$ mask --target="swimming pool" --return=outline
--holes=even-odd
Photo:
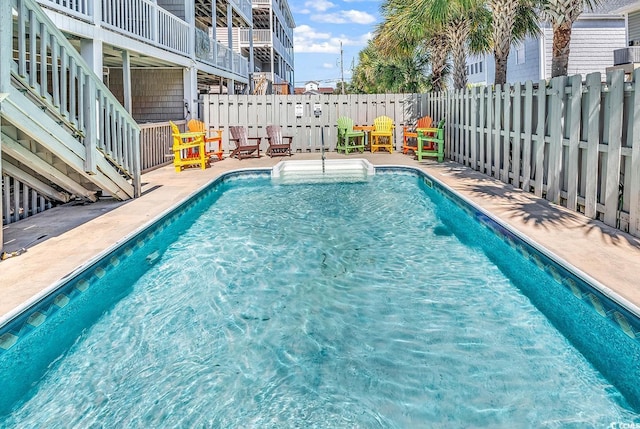
[[[488,426],[493,427],[588,425],[605,426],[613,421],[630,422],[639,419],[628,402],[636,403],[638,348],[633,317],[584,285],[472,208],[461,209],[455,198],[428,178],[405,170],[383,170],[368,182],[275,187],[263,174],[225,176],[180,213],[170,215],[48,298],[36,313],[27,314],[3,332],[16,336],[15,342],[0,354],[0,380],[10,394],[0,399],[4,425],[90,426],[99,423],[107,426],[330,427]],[[594,369],[595,365],[612,380],[616,371],[625,373],[613,384]]]

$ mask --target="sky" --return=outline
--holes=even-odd
[[[352,68],[357,64],[358,52],[364,48],[374,32],[377,23],[381,21],[379,10],[382,0],[289,0],[289,5],[296,24],[294,31],[294,53],[295,87],[302,87],[306,81],[318,81],[321,86],[330,86],[335,87],[341,76],[340,57],[340,42],[342,42],[344,79],[350,81]]]

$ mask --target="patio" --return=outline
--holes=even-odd
[[[101,253],[189,196],[223,173],[237,169],[271,167],[282,159],[263,156],[259,159],[238,160],[230,158],[216,162],[206,170],[190,169],[177,174],[171,165],[144,174],[142,178],[142,197],[124,202],[101,201],[81,207],[75,206],[61,206],[22,221],[4,226],[5,251],[10,252],[26,247],[25,253],[0,262],[0,320],[12,313],[24,303]],[[640,291],[637,287],[637,268],[640,264],[640,240],[632,236],[520,190],[455,163],[420,162],[400,153],[366,153],[350,156],[366,158],[375,165],[402,165],[420,168],[436,179],[444,183],[520,232],[604,285],[624,299],[640,307]],[[296,153],[291,160],[320,159],[319,153]],[[330,151],[326,158],[337,159],[345,157]]]

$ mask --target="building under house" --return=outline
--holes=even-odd
[[[0,4],[0,92],[2,191],[0,206],[4,224],[11,223],[55,205],[77,199],[94,201],[102,195],[123,199],[135,197],[140,191],[141,170],[166,162],[167,148],[153,149],[159,161],[140,159],[149,134],[155,142],[170,134],[167,120],[182,121],[199,116],[199,96],[207,92],[252,93],[257,82],[267,91],[290,93],[294,79],[292,29],[295,25],[286,0],[3,0]]]

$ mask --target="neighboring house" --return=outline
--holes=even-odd
[[[614,51],[613,66],[608,68],[607,70],[623,69],[628,74],[632,73],[636,68],[640,67],[640,1],[636,1],[625,7],[620,8],[615,12],[625,14],[626,18],[626,38],[624,46]]]
[[[601,4],[593,12],[584,12],[573,25],[572,31],[568,69],[568,75],[580,74],[585,75],[592,72],[605,73],[607,68],[613,64],[613,51],[624,45],[626,40],[625,15],[617,10],[625,5],[639,2],[627,0],[610,0]],[[550,23],[542,22],[540,26],[540,36],[536,38],[528,37],[522,42],[512,44],[507,64],[507,82],[511,83],[549,79],[551,74],[553,33]],[[495,77],[495,62],[492,54],[476,56],[470,56],[467,61],[468,84],[493,84]]]
[[[331,87],[320,87],[318,82],[314,81],[309,81],[305,83],[304,89],[299,87],[295,88],[295,94],[299,95],[302,94],[306,95],[329,94],[334,94],[335,89]]]
[[[287,94],[293,93],[294,71],[293,32],[295,22],[287,0],[252,0],[253,8],[252,16],[253,28],[249,27],[234,28],[232,32],[234,40],[239,40],[233,46],[234,51],[247,56],[253,55],[254,65],[251,69],[255,88],[266,84],[266,91],[261,92]],[[219,40],[227,40],[229,33],[226,27],[218,28]]]

